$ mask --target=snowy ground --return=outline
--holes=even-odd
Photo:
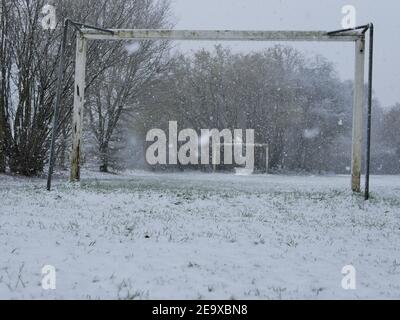
[[[165,174],[137,173],[101,176],[84,172],[85,180],[79,185],[72,186],[63,179],[56,180],[53,192],[45,192],[45,181],[38,179],[30,180],[0,175],[0,298],[79,299],[253,299],[400,298],[400,176],[377,176],[372,178],[373,199],[366,203],[349,192],[349,176],[318,177],[254,176],[247,177],[224,174]],[[57,270],[57,290],[46,291],[41,288],[41,267],[52,264]],[[344,265],[353,265],[357,271],[357,290],[343,291],[341,270]]]

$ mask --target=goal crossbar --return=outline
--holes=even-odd
[[[223,30],[173,30],[151,29],[109,29],[110,32],[105,32],[98,30],[82,28],[81,31],[84,38],[91,40],[180,40],[203,41],[294,41],[302,41],[317,42],[321,41],[334,42],[353,42],[363,37],[363,35],[356,31],[351,31],[344,33],[330,35],[328,31],[257,31]]]

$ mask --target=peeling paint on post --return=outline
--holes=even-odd
[[[352,164],[352,190],[355,192],[361,192],[361,176],[362,154],[363,119],[364,95],[364,75],[365,53],[365,39],[364,37],[356,41],[355,50],[355,70],[354,93],[353,120]]]
[[[78,33],[77,38],[76,56],[75,73],[74,103],[72,133],[72,139],[71,168],[70,179],[72,183],[80,180],[80,155],[82,148],[81,149],[82,138],[82,132],[83,110],[85,100],[84,96],[85,92],[85,85],[87,44],[87,39],[86,39]]]

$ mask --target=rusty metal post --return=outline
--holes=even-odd
[[[369,59],[368,92],[368,112],[367,129],[367,133],[366,170],[365,193],[365,200],[369,200],[370,194],[370,173],[371,151],[371,141],[372,119],[372,97],[373,75],[373,61],[374,39],[374,25],[371,23],[369,26],[370,33],[369,40]]]

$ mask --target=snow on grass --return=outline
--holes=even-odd
[[[64,179],[57,180],[52,192],[45,191],[45,181],[38,179],[29,180],[0,175],[0,298],[81,299],[253,299],[399,298],[400,292],[400,176],[377,176],[372,178],[373,198],[368,202],[362,201],[362,197],[348,192],[350,180],[347,176],[316,177],[312,176],[289,177],[264,175],[244,176],[193,173],[177,174],[160,174],[141,172],[131,172],[120,175],[104,175],[84,171],[81,185],[71,185]],[[41,267],[52,264],[57,270],[57,290],[46,291],[41,288]],[[354,265],[357,271],[357,290],[343,291],[341,270],[344,265]]]

